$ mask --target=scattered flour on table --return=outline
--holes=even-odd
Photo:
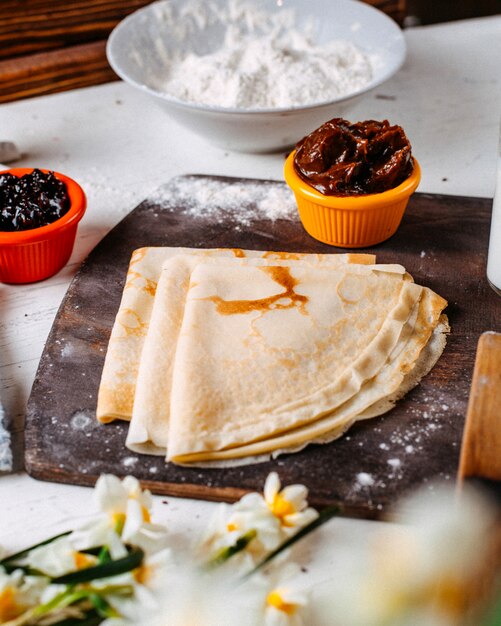
[[[227,182],[223,180],[200,177],[185,177],[172,180],[166,188],[162,187],[149,198],[156,207],[165,210],[178,210],[180,206],[185,208],[185,214],[197,218],[208,218],[215,221],[230,221],[241,226],[248,226],[255,220],[291,220],[298,219],[297,208],[293,193],[284,183],[262,182]]]
[[[186,34],[197,34],[201,41],[219,26],[225,29],[209,49],[200,54],[189,53],[177,58],[172,54],[166,55],[161,37],[156,43],[156,49],[165,67],[165,75],[154,77],[154,87],[164,93],[181,100],[198,104],[250,110],[259,109],[288,108],[308,105],[344,97],[365,87],[371,80],[373,74],[371,60],[359,47],[346,40],[335,40],[316,46],[314,36],[315,24],[311,19],[296,29],[294,10],[289,8],[270,13],[252,3],[233,0],[224,7],[205,2],[195,3],[177,15],[164,7],[158,11],[159,18],[169,26],[169,36],[181,42]]]

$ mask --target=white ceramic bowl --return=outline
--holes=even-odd
[[[298,26],[312,17],[315,25],[314,37],[317,44],[324,44],[336,38],[351,41],[372,58],[373,78],[365,87],[345,97],[312,105],[285,108],[250,110],[201,105],[185,102],[161,92],[159,77],[166,75],[166,66],[170,58],[188,53],[205,54],[215,51],[221,44],[225,28],[220,22],[201,29],[193,21],[182,35],[179,28],[171,28],[163,17],[166,11],[177,13],[186,9],[187,4],[197,0],[161,0],[139,10],[125,18],[111,33],[107,47],[107,55],[112,68],[123,80],[153,97],[177,121],[225,149],[252,152],[267,152],[287,148],[332,117],[346,117],[354,102],[391,77],[400,67],[405,59],[406,47],[403,35],[398,25],[382,12],[365,3],[354,0],[284,0],[283,7],[294,9]],[[272,11],[279,11],[283,8],[274,0],[253,0],[254,5]],[[212,0],[218,5],[227,5],[229,0]]]

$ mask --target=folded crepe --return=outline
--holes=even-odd
[[[183,439],[171,435],[173,445],[169,444],[168,458],[178,463],[189,464],[202,462],[254,457],[268,453],[273,453],[297,451],[309,443],[325,443],[338,437],[356,421],[378,415],[392,407],[395,400],[391,401],[391,395],[403,392],[402,385],[411,383],[411,373],[418,362],[428,370],[438,357],[445,344],[445,333],[448,329],[444,318],[440,321],[435,319],[437,336],[436,349],[426,356],[428,363],[419,360],[419,355],[429,338],[431,322],[420,325],[427,315],[439,315],[440,304],[436,309],[428,296],[433,293],[426,290],[401,332],[399,339],[386,362],[377,375],[365,381],[351,397],[332,411],[307,424],[275,435],[240,445],[217,446],[213,449],[197,452],[180,453],[174,444],[181,440],[186,449]]]
[[[148,330],[158,282],[164,262],[181,254],[205,258],[226,258],[239,259],[242,263],[249,259],[262,259],[264,263],[301,261],[313,264],[344,265],[352,263],[361,264],[370,264],[375,262],[375,256],[370,254],[340,254],[330,255],[227,249],[198,249],[155,247],[146,247],[134,251],[130,263],[121,301],[110,338],[100,384],[96,414],[99,421],[106,423],[118,419],[131,420],[136,388],[136,382],[143,346]]]
[[[238,280],[245,278],[239,271],[240,262],[234,259],[222,258],[205,259],[192,255],[178,255],[165,263],[158,286],[151,315],[149,330],[144,342],[140,363],[138,370],[132,418],[126,445],[137,451],[153,454],[165,454],[170,423],[170,403],[174,362],[179,334],[185,313],[185,304],[192,273],[199,264],[217,266],[213,268],[214,275],[221,276],[228,273],[228,268],[232,266]],[[366,272],[383,272],[395,274],[400,280],[406,273],[401,265],[353,265],[353,272],[358,274]],[[272,262],[274,267],[284,267],[280,270],[268,270],[286,272],[287,267],[305,268],[305,264],[295,260],[246,259],[243,263],[248,266],[257,267],[264,266]],[[331,262],[326,274],[316,276],[321,281],[323,277],[330,281],[335,264]],[[267,271],[264,267],[256,275],[263,277]],[[274,290],[284,288],[274,283]],[[283,305],[278,301],[276,306],[283,309]],[[349,288],[347,282],[344,287],[345,291]],[[261,285],[256,285],[257,290],[262,289]],[[316,261],[311,267],[315,267]]]
[[[371,418],[388,410],[431,369],[444,348],[448,322],[442,312],[447,302],[429,289],[416,285],[401,265],[376,265],[373,255],[303,255],[226,250],[142,249],[133,255],[120,308],[110,342],[99,396],[98,417],[102,422],[118,417],[132,419],[126,445],[135,451],[163,455],[175,463],[193,465],[229,465],[259,461],[281,453],[297,451],[312,442],[325,443],[338,437],[357,420]]]

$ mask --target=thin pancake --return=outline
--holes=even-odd
[[[144,340],[147,334],[157,286],[163,264],[167,260],[179,254],[191,254],[203,257],[256,258],[287,260],[303,260],[313,263],[334,265],[350,263],[367,264],[376,262],[373,254],[346,254],[326,255],[243,250],[239,249],[195,249],[183,248],[152,247],[137,249],[132,255],[121,301],[110,338],[100,384],[96,414],[98,420],[105,423],[118,419],[131,420],[138,371]]]
[[[180,455],[170,460],[182,464],[206,464],[210,461],[230,461],[231,465],[235,459],[245,458],[250,462],[256,462],[257,456],[272,452],[278,453],[296,451],[312,442],[325,443],[339,437],[354,421],[376,416],[391,408],[398,397],[409,388],[418,382],[421,376],[429,371],[440,355],[445,345],[445,333],[449,331],[446,318],[440,314],[447,303],[431,290],[425,289],[417,307],[413,331],[409,333],[408,326],[402,330],[404,341],[397,345],[391,354],[387,364],[375,377],[364,384],[360,392],[328,415],[312,423],[271,438],[227,449],[193,454]],[[429,340],[433,334],[433,341]]]
[[[181,459],[188,455],[238,447],[257,440],[268,439],[317,420],[359,393],[364,382],[377,374],[398,342],[403,327],[423,289],[397,275],[354,270],[348,266],[344,269],[227,267],[224,272],[209,265],[199,264],[193,272],[175,359],[171,401],[171,420],[169,432],[169,459]]]
[[[180,465],[213,468],[232,467],[257,463],[266,462],[283,454],[297,453],[310,444],[327,444],[341,437],[355,422],[379,416],[393,409],[397,401],[418,384],[421,379],[431,371],[445,348],[447,334],[450,330],[446,316],[442,315],[438,324],[434,330],[430,339],[421,352],[414,366],[405,376],[398,390],[373,404],[360,414],[355,419],[342,422],[323,435],[292,445],[277,448],[269,452],[228,459],[196,460],[189,462],[178,462]],[[161,455],[161,451],[152,446],[151,453]]]
[[[223,258],[203,259],[190,255],[179,255],[165,263],[161,278],[158,285],[148,333],[145,340],[138,372],[133,414],[126,445],[133,450],[151,454],[164,454],[167,446],[170,416],[170,402],[173,366],[178,337],[183,318],[185,302],[191,274],[195,267],[201,263],[225,266],[231,262]],[[404,267],[397,265],[364,265],[351,267],[351,273],[359,275],[382,272],[395,274],[402,279],[405,275]],[[262,259],[242,259],[241,264],[258,266],[271,263],[275,266],[293,267],[305,261],[286,261]],[[239,261],[232,260],[233,265]]]

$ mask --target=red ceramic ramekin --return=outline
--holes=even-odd
[[[85,212],[86,206],[86,197],[80,185],[70,178],[57,172],[53,172],[58,179],[65,183],[70,200],[70,208],[68,212],[57,220],[50,224],[29,230],[13,232],[0,232],[0,282],[9,283],[27,283],[39,281],[49,277],[58,272],[67,262],[71,254],[74,244],[78,224]],[[9,173],[18,177],[31,173],[34,168],[14,168],[0,171],[0,174]],[[43,169],[45,173],[52,171]]]

